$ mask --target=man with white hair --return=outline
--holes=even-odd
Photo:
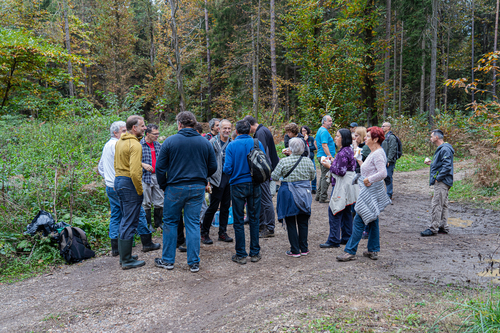
[[[321,170],[321,174],[318,189],[316,195],[315,200],[321,203],[326,203],[328,196],[328,191],[329,183],[327,182],[326,175],[329,170],[321,164],[321,157],[332,158],[335,156],[335,144],[332,137],[328,131],[331,127],[333,122],[331,116],[327,115],[322,118],[322,126],[318,130],[316,136],[317,148],[318,146],[317,156],[320,166]]]
[[[112,256],[119,256],[118,245],[119,228],[121,219],[120,202],[117,194],[114,189],[115,172],[114,165],[115,146],[122,134],[126,132],[126,123],[123,121],[115,121],[110,127],[110,133],[111,137],[105,145],[102,152],[101,158],[98,165],[99,174],[104,177],[106,186],[106,192],[109,200],[111,212],[109,226],[109,236],[111,240],[112,252]]]

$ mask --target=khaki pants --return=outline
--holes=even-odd
[[[317,183],[317,191],[315,199],[317,200],[324,201],[328,201],[328,192],[329,184],[327,181],[326,175],[329,170],[329,169],[324,167],[321,163],[321,157],[317,157],[318,161],[320,162],[320,166],[321,174],[319,181]]]
[[[144,209],[151,209],[152,207],[157,208],[163,208],[164,202],[164,193],[159,186],[157,181],[156,174],[151,174],[151,183],[149,184],[142,182],[144,199],[142,205]]]
[[[448,195],[450,187],[444,183],[436,181],[434,185],[434,195],[432,199],[431,206],[432,204],[431,223],[429,229],[435,233],[437,233],[440,227],[444,229],[447,233],[449,231],[449,227],[447,222],[448,216]]]

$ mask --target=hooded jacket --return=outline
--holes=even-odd
[[[207,182],[207,178],[214,174],[217,169],[217,163],[213,147],[208,140],[203,137],[196,131],[192,128],[183,128],[176,134],[169,137],[163,142],[158,160],[156,166],[156,176],[161,189],[165,190],[168,185],[190,185],[197,184],[206,186]]]
[[[446,142],[437,147],[430,168],[430,185],[434,185],[435,181],[442,182],[449,186],[453,186],[453,163],[454,149],[450,144]]]
[[[138,195],[143,195],[142,180],[142,146],[138,138],[134,135],[126,131],[120,138],[116,144],[114,159],[115,177],[122,176],[131,178]]]

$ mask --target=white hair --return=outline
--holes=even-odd
[[[300,138],[291,138],[289,142],[289,147],[293,155],[301,155],[303,154],[305,149],[305,145],[302,139]]]
[[[330,117],[332,116],[326,115],[322,118],[322,122],[320,123],[324,124],[327,120],[328,117],[332,118]]]
[[[126,123],[123,121],[116,121],[115,123],[114,121],[110,127],[110,135],[111,137],[115,137],[115,132],[119,132],[122,127],[126,127]]]

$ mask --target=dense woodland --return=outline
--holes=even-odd
[[[180,110],[193,110],[203,121],[215,116],[233,118],[252,113],[269,125],[277,125],[291,119],[305,123],[315,123],[326,113],[332,114],[338,126],[355,120],[369,125],[379,123],[382,118],[401,115],[427,117],[432,124],[434,115],[444,111],[467,113],[469,103],[495,101],[494,70],[472,70],[484,56],[489,57],[489,66],[496,59],[498,20],[498,0],[280,0],[32,0],[0,0],[0,114],[24,114],[46,119],[65,116],[131,112],[140,112],[150,119],[170,120]],[[462,89],[476,79],[477,85]]]

